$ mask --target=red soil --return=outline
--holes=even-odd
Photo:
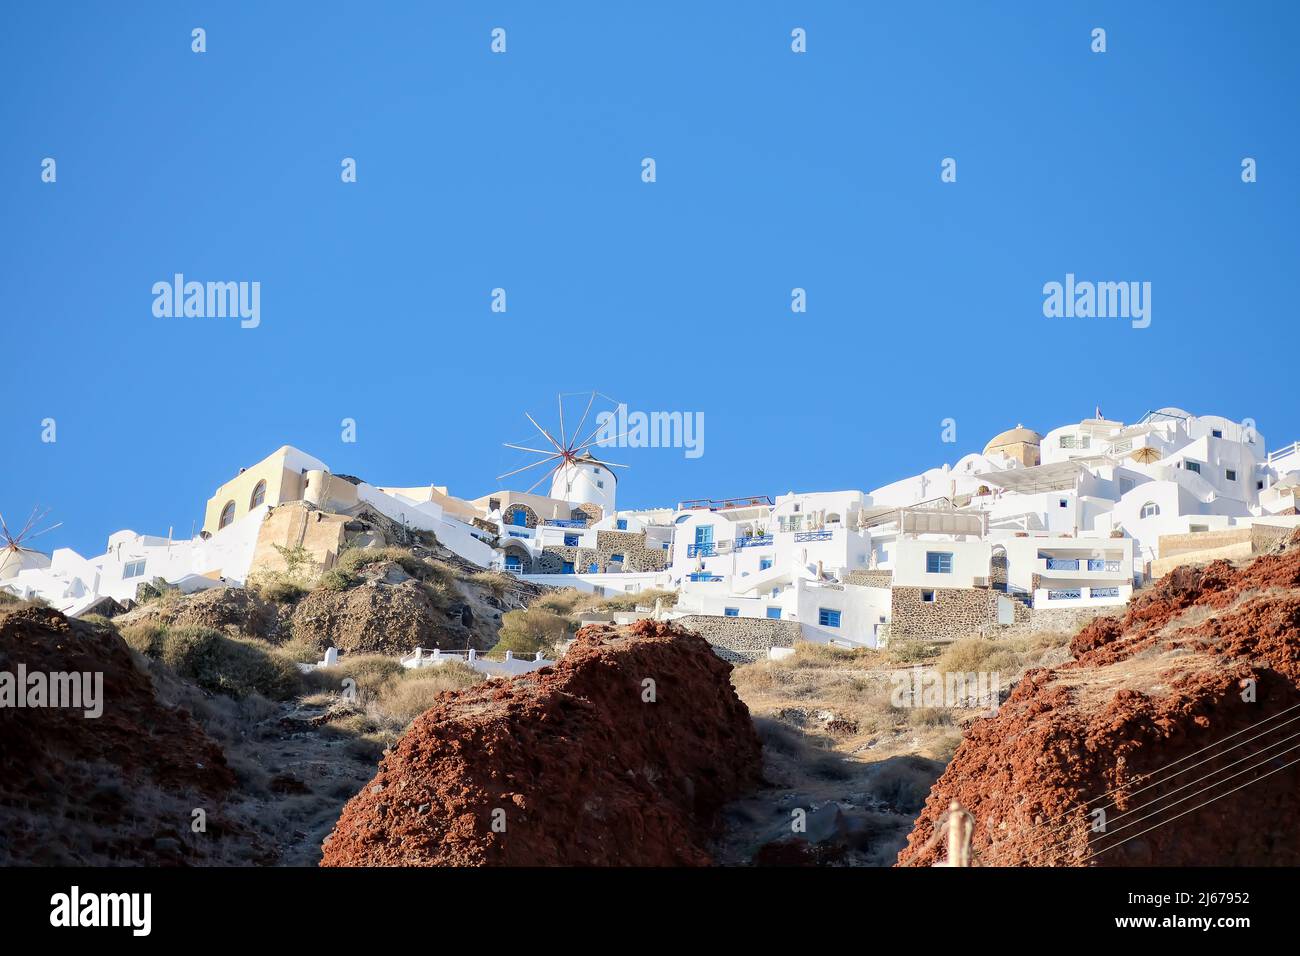
[[[412,865],[706,865],[721,806],[759,780],[760,747],[747,709],[729,684],[730,665],[718,658],[703,639],[672,625],[644,620],[624,628],[591,625],[579,632],[576,643],[557,665],[506,681],[492,682],[445,695],[413,725],[380,764],[378,775],[349,802],[324,848],[323,866]],[[644,701],[646,679],[654,680],[654,702]]]
[[[1300,538],[1282,553],[1263,555],[1239,570],[1222,561],[1200,568],[1179,568],[1133,602],[1123,617],[1098,619],[1083,629],[1070,645],[1076,659],[1058,668],[1029,672],[994,717],[976,721],[934,789],[899,859],[899,865],[930,865],[943,857],[943,839],[932,840],[936,823],[955,798],[976,817],[972,848],[980,865],[1300,865],[1300,831],[1294,826],[1300,765],[1286,766],[1300,757],[1300,719],[1300,684]],[[1100,807],[1107,812],[1106,833],[1093,832],[1091,811]],[[1292,707],[1298,708],[1270,722],[1266,719]]]
[[[87,718],[84,711],[56,707],[0,708],[0,862],[95,862],[182,863],[192,807],[209,807],[236,784],[221,749],[204,734],[187,711],[170,709],[158,703],[150,677],[138,670],[124,641],[109,629],[69,620],[54,610],[28,607],[0,613],[0,671],[16,674],[21,663],[28,672],[86,672],[103,674],[101,717]]]

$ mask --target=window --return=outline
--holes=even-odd
[[[566,533],[563,537],[563,544],[567,547],[574,547],[578,546],[578,534],[570,534]]]
[[[1068,508],[1068,499],[1062,498],[1058,500],[1059,507],[1064,508]]]
[[[563,574],[571,574],[575,573],[575,567],[573,562],[566,561],[563,562],[562,571]]]
[[[665,541],[662,546],[664,551],[668,551],[671,547],[671,542]]]
[[[949,552],[926,552],[926,573],[939,573],[948,574],[952,573],[952,561],[953,555]]]
[[[622,564],[624,561],[624,555],[620,553],[611,554],[610,561]]]
[[[759,570],[761,571],[766,570],[771,568],[773,563],[771,558],[761,558],[759,562]]]
[[[592,562],[588,568],[588,573],[599,573],[599,568],[597,562]]]
[[[1185,460],[1184,465],[1187,470],[1197,474],[1201,474],[1201,463],[1190,460]]]
[[[841,611],[824,608],[819,608],[818,617],[819,626],[826,627],[839,628],[841,620]]]
[[[517,555],[506,555],[505,560],[505,570],[518,573],[522,571],[522,559]]]
[[[1264,486],[1264,482],[1261,480],[1257,480],[1256,485],[1256,490],[1263,490]]]
[[[267,485],[265,480],[261,480],[255,486],[250,498],[250,510],[256,508],[264,503],[267,489]]]
[[[1202,532],[1208,532],[1209,528],[1208,525],[1189,524],[1189,532],[1193,533]]]
[[[1231,469],[1226,469],[1226,479],[1230,481],[1237,481],[1237,474],[1235,470]]]
[[[922,601],[925,603],[935,603],[935,591],[931,590],[922,590],[921,595]]]
[[[781,607],[769,606],[766,609],[766,617],[769,619],[780,619],[782,615]]]
[[[627,519],[616,519],[616,529],[622,531],[626,531],[628,526]]]
[[[695,530],[695,541],[696,545],[707,544],[713,543],[713,527],[709,525],[697,526]]]
[[[597,480],[596,483],[597,488],[603,489],[604,488],[604,484],[603,480]]]
[[[235,510],[236,506],[234,501],[230,501],[224,507],[221,513],[219,521],[219,530],[224,528],[233,523],[235,516]]]
[[[1160,508],[1155,502],[1147,502],[1141,507],[1140,518],[1148,518],[1160,515]]]
[[[732,607],[724,608],[724,616],[731,617],[739,617],[739,609]]]
[[[122,578],[125,579],[144,576],[146,560],[139,560],[126,563],[123,568]]]
[[[1223,437],[1222,431],[1217,429],[1213,429],[1211,433],[1213,437],[1217,439]]]

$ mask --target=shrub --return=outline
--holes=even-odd
[[[306,676],[306,683],[310,689],[341,691],[345,680],[353,680],[359,698],[370,698],[380,696],[385,685],[399,678],[405,670],[396,658],[378,654],[348,656],[333,667],[316,669]]]
[[[188,626],[169,628],[153,625],[135,625],[124,630],[123,637],[134,649],[166,666],[183,679],[191,681],[206,690],[238,698],[257,693],[272,699],[283,700],[294,696],[301,687],[301,676],[294,663],[265,642],[250,638],[236,638],[208,628]]]
[[[541,650],[545,656],[553,656],[557,645],[566,641],[573,630],[572,622],[546,609],[534,606],[525,610],[509,611],[503,617],[497,643],[489,653],[489,657],[502,658],[507,650],[520,655],[530,656]]]
[[[1020,657],[1013,649],[997,642],[980,638],[972,638],[955,642],[946,649],[935,664],[937,670],[943,673],[997,672],[1007,675],[1013,674],[1019,669]]]
[[[432,706],[438,695],[446,691],[461,689],[483,681],[483,675],[458,660],[435,666],[409,670],[399,679],[384,685],[374,708],[382,717],[398,728],[403,728]]]
[[[931,659],[939,654],[939,649],[931,643],[919,640],[905,640],[901,641],[891,641],[888,647],[888,653],[891,660],[897,663],[919,663]]]
[[[359,572],[369,565],[384,562],[392,562],[398,564],[405,572],[413,577],[423,579],[431,575],[428,563],[416,557],[407,551],[396,547],[384,547],[382,548],[348,548],[341,553],[336,562],[335,569],[350,577],[354,577]]]
[[[274,603],[293,603],[309,592],[309,588],[299,582],[283,578],[279,578],[259,584],[257,589],[263,598]]]
[[[343,591],[355,583],[355,578],[338,568],[334,568],[324,572],[317,580],[317,587],[332,591]]]
[[[465,580],[493,594],[497,599],[501,598],[514,583],[513,577],[498,571],[481,571],[468,576]]]

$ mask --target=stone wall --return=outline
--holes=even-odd
[[[250,572],[283,572],[288,565],[276,545],[292,550],[302,545],[318,570],[331,568],[345,544],[345,525],[351,519],[347,516],[330,514],[300,501],[279,505],[270,509],[259,527]]]
[[[679,624],[701,635],[721,658],[735,664],[749,663],[766,658],[771,647],[792,647],[795,641],[801,639],[802,632],[798,622],[758,618],[747,618],[706,615],[688,615],[674,620]]]
[[[597,531],[597,546],[598,560],[602,566],[609,561],[613,554],[622,554],[624,558],[623,568],[624,572],[654,572],[663,570],[667,567],[668,552],[661,549],[651,549],[646,546],[646,536],[644,532],[633,532],[610,530]]]
[[[609,571],[612,566],[611,555],[620,554],[625,558],[621,568],[625,572],[653,572],[663,570],[667,565],[668,552],[646,548],[644,532],[597,531],[597,548],[558,546],[545,547],[535,564],[537,569],[534,573],[558,574],[563,572],[563,562],[573,562],[575,573],[586,573],[594,562],[602,573]]]
[[[603,516],[603,512],[599,505],[589,503],[581,503],[571,507],[570,512],[570,516],[572,520],[585,520],[588,527],[592,524],[601,520]]]
[[[943,639],[971,636],[998,624],[997,612],[999,592],[977,588],[944,588],[894,587],[891,594],[891,640],[901,637],[931,639]],[[934,592],[934,602],[927,602],[922,600],[922,590]]]
[[[847,572],[843,577],[843,583],[850,585],[872,587],[891,587],[893,576],[892,571],[875,569],[877,570],[855,570]]]

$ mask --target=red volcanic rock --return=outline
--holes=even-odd
[[[101,716],[86,717],[86,708],[0,706],[0,863],[182,863],[181,839],[189,832],[191,807],[211,807],[237,783],[220,748],[200,729],[187,711],[165,707],[157,700],[151,679],[135,667],[129,648],[113,630],[68,619],[56,611],[32,606],[0,613],[0,672],[102,674]]]
[[[730,668],[703,639],[674,625],[644,620],[627,627],[590,626],[581,630],[569,652],[554,667],[446,694],[412,726],[381,763],[376,777],[349,802],[324,848],[323,866],[415,865],[703,865],[712,862],[708,849],[722,805],[759,781],[761,749],[747,709],[729,683]]]
[[[1180,567],[1131,604],[1123,618],[1095,620],[1070,645],[1077,659],[1057,668],[1027,674],[995,716],[975,722],[935,787],[899,859],[899,865],[932,865],[944,856],[944,838],[934,839],[936,825],[954,798],[975,815],[972,850],[979,865],[1300,865],[1300,830],[1294,826],[1300,780],[1300,745],[1300,716],[1300,549],[1293,541],[1289,550],[1261,556],[1239,570],[1221,560],[1202,568]],[[1105,810],[1105,832],[1094,831],[1097,808]]]

